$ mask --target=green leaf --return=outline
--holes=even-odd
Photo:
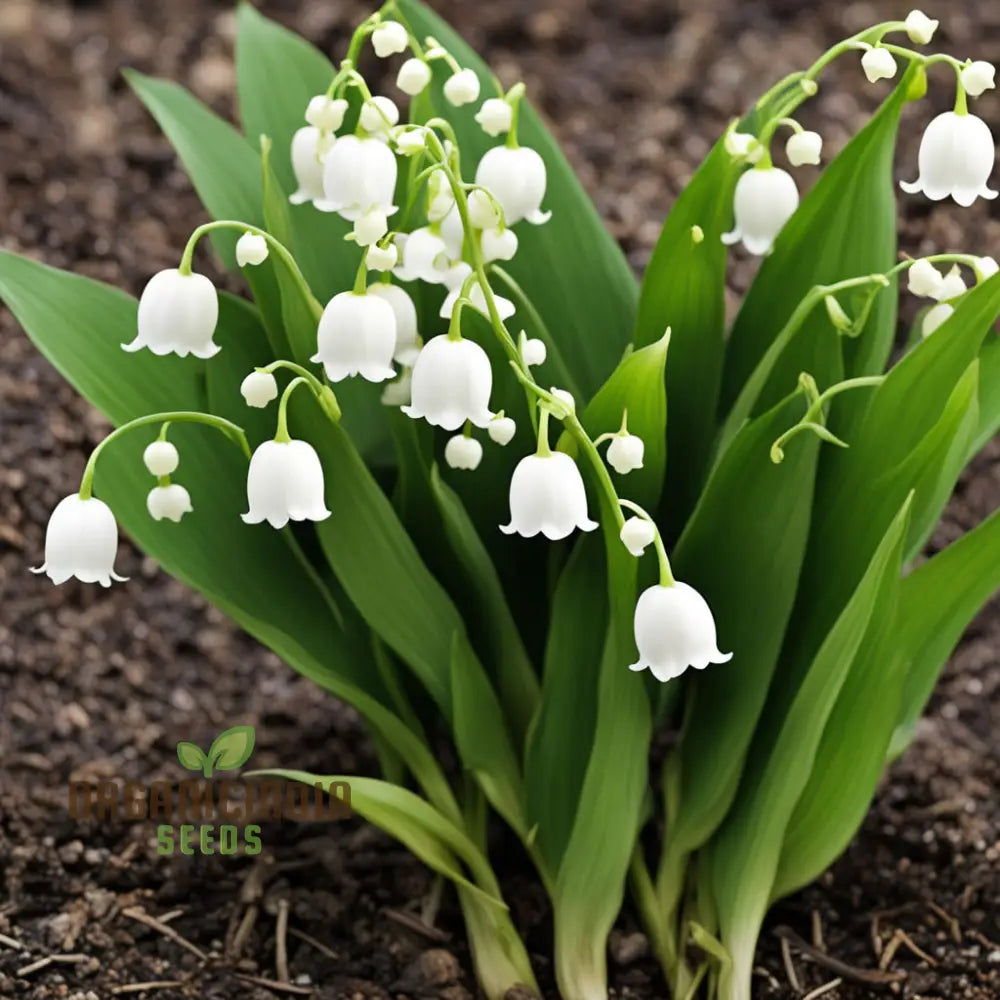
[[[979,424],[970,448],[969,459],[980,451],[1000,430],[1000,336],[994,332],[987,337],[980,352],[979,413]]]
[[[520,244],[517,256],[507,267],[538,308],[552,334],[561,355],[586,400],[594,392],[616,365],[632,334],[638,287],[624,256],[605,229],[593,205],[555,142],[527,101],[521,101],[519,135],[521,145],[536,149],[547,164],[548,188],[543,207],[554,213],[546,226],[517,225]],[[464,66],[479,74],[484,96],[494,90],[493,77],[481,59],[445,22],[417,0],[399,0],[400,14],[419,39],[431,34]],[[475,122],[473,106],[448,114],[454,124],[465,159],[463,166],[469,181],[480,156],[494,143]],[[434,101],[445,108],[439,89],[445,77],[442,67],[432,84]]]
[[[185,741],[180,741],[177,745],[177,755],[181,766],[188,770],[202,772],[203,765],[207,759],[205,754],[196,744]]]
[[[891,616],[899,584],[899,576],[910,507],[909,500],[903,504],[878,547],[857,588],[821,646],[780,728],[762,728],[753,748],[737,799],[711,847],[714,893],[722,941],[732,957],[732,965],[721,970],[720,996],[749,995],[753,957],[760,925],[767,908],[788,820],[813,768],[824,727],[859,650],[884,624],[883,619]]]
[[[727,251],[720,238],[728,228],[733,192],[741,167],[719,141],[679,196],[667,218],[643,278],[634,341],[639,348],[658,341],[667,327],[672,330],[670,356],[666,371],[668,418],[666,425],[667,452],[670,456],[670,473],[664,485],[668,537],[675,537],[695,504],[706,475],[713,441],[725,343],[725,288]],[[702,231],[698,242],[691,230],[696,226]]]
[[[909,71],[869,123],[827,167],[779,235],[772,253],[766,258],[743,303],[728,341],[722,391],[723,413],[727,410],[800,300],[814,286],[872,273],[888,271],[896,261],[896,216],[892,174],[894,148],[899,116],[914,71]],[[889,292],[878,297],[862,335],[846,341],[830,322],[824,310],[815,310],[775,363],[753,413],[768,409],[793,388],[800,372],[808,371],[823,388],[846,377],[881,372],[892,343],[895,327],[896,297]]]
[[[253,751],[255,740],[254,726],[243,725],[230,728],[218,735],[211,745],[208,756],[217,770],[236,770],[249,759]]]

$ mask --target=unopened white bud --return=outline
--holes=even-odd
[[[372,33],[372,44],[376,55],[380,58],[386,58],[392,55],[400,53],[407,49],[409,42],[408,34],[405,27],[397,21],[386,21],[379,24]]]
[[[726,151],[735,158],[745,157],[749,163],[754,164],[758,162],[763,154],[763,147],[754,135],[731,130],[725,135],[724,144]]]
[[[311,125],[325,132],[336,132],[342,125],[348,106],[348,101],[344,99],[334,99],[324,95],[317,95],[310,100],[305,113],[305,120]]]
[[[919,10],[914,9],[908,14],[905,20],[905,29],[910,40],[916,44],[927,44],[931,41],[935,31],[938,27],[939,21],[928,17]]]
[[[272,373],[260,371],[255,371],[248,374],[241,384],[240,391],[247,405],[256,408],[264,408],[277,397],[278,393],[277,381]]]
[[[153,475],[158,477],[170,475],[176,470],[179,464],[179,454],[177,449],[171,442],[164,440],[158,440],[151,443],[145,450],[143,454],[143,461],[148,471]]]
[[[375,207],[366,212],[355,221],[353,230],[356,242],[360,246],[370,246],[382,238],[388,231],[388,224],[386,213],[379,208]]]
[[[238,240],[235,249],[236,260],[239,266],[258,265],[268,258],[268,245],[265,237],[246,231]]]
[[[801,131],[790,136],[786,144],[786,153],[790,162],[794,166],[819,164],[822,148],[822,138],[819,133],[812,131]]]
[[[178,523],[185,514],[193,510],[189,492],[181,485],[175,483],[164,486],[154,487],[147,496],[147,510],[151,517],[157,521],[167,519]]]
[[[643,467],[644,449],[644,443],[640,437],[630,434],[618,434],[613,438],[608,447],[606,455],[607,462],[618,474],[623,475]]]
[[[539,366],[545,362],[547,355],[547,349],[544,341],[538,338],[527,338],[522,330],[520,341],[520,351],[522,359],[525,365],[530,367]]]
[[[480,82],[475,72],[470,69],[463,69],[451,75],[445,83],[443,88],[444,94],[448,101],[456,107],[471,103],[478,99],[480,91]]]
[[[378,135],[383,135],[399,122],[400,114],[398,107],[390,98],[382,96],[375,96],[364,104],[360,113],[360,125],[369,132]]]
[[[869,82],[876,82],[881,79],[890,79],[896,76],[897,70],[897,64],[892,54],[886,49],[882,47],[875,47],[867,50],[862,57],[862,67]]]
[[[575,401],[573,396],[568,390],[552,387],[549,392],[567,406],[570,411],[575,411]]]
[[[992,277],[1000,271],[1000,266],[994,258],[987,256],[977,258],[974,268],[979,281],[985,281]]]
[[[983,61],[975,61],[961,70],[960,75],[961,83],[966,92],[973,97],[977,97],[986,91],[995,87],[995,67],[990,63]]]
[[[432,72],[429,66],[422,60],[418,58],[410,58],[403,63],[397,75],[396,84],[399,89],[410,96],[415,96],[424,90],[432,78]]]
[[[944,278],[938,293],[935,297],[940,301],[945,301],[953,299],[964,293],[967,289],[966,283],[962,277],[959,267],[956,263]]]
[[[651,522],[642,517],[634,516],[626,520],[620,532],[620,539],[632,555],[637,557],[641,556],[647,547],[655,541],[656,529]]]
[[[452,468],[472,471],[478,467],[483,457],[483,449],[481,443],[474,438],[461,435],[456,435],[449,439],[446,445],[444,454],[446,463]]]
[[[381,247],[375,244],[370,245],[367,253],[366,262],[369,270],[381,272],[391,271],[398,264],[398,251],[394,243],[390,243],[387,247]]]
[[[516,432],[516,423],[512,418],[504,416],[496,416],[489,423],[487,427],[488,434],[492,441],[501,446],[507,445],[512,439]]]
[[[424,133],[420,130],[412,129],[407,129],[397,133],[395,137],[395,143],[397,152],[401,155],[406,156],[413,156],[423,151],[426,147],[426,141]]]
[[[919,259],[912,264],[908,271],[908,290],[913,294],[923,297],[938,298],[943,284],[943,277],[936,267],[929,261],[925,259]]]
[[[506,100],[499,98],[489,98],[483,104],[475,116],[475,120],[479,123],[485,133],[491,136],[496,137],[509,131],[512,124],[513,110],[511,105]]]

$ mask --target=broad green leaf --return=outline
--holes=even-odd
[[[553,212],[552,219],[542,227],[518,224],[519,252],[507,268],[527,293],[546,322],[562,356],[585,400],[594,392],[616,365],[632,335],[638,286],[622,253],[605,229],[595,209],[555,142],[526,100],[521,105],[519,136],[521,144],[538,151],[547,164],[548,188],[543,207]],[[431,34],[466,67],[473,69],[480,77],[484,96],[494,91],[493,77],[481,59],[445,22],[417,0],[399,0],[401,14],[419,39]],[[451,114],[464,156],[463,169],[471,181],[478,158],[495,142],[489,139],[474,120],[475,108],[470,105]],[[435,74],[434,92],[439,103],[443,72]]]
[[[243,725],[230,728],[219,734],[213,742],[208,753],[209,758],[217,770],[235,770],[248,760],[253,751],[255,740],[254,726]]]
[[[821,763],[816,756],[824,728],[863,641],[876,640],[885,618],[891,618],[896,597],[910,505],[908,500],[900,509],[878,547],[857,588],[823,643],[780,727],[761,730],[752,749],[738,795],[725,822],[711,845],[714,893],[722,941],[733,961],[721,971],[720,996],[730,997],[749,995],[753,957],[760,925],[767,908],[781,852],[782,840],[789,818],[813,768]]]
[[[186,741],[182,741],[177,744],[177,755],[181,766],[188,770],[200,772],[206,759],[204,752],[196,744]]]
[[[741,430],[714,471],[672,557],[676,577],[696,588],[707,600],[716,619],[720,650],[734,653],[730,663],[712,666],[690,679],[688,706],[680,746],[668,758],[665,770],[668,825],[659,889],[665,900],[681,891],[678,880],[685,856],[704,842],[721,821],[736,794],[745,755],[764,703],[794,600],[810,522],[818,441],[804,435],[790,444],[782,464],[772,464],[769,451],[774,440],[801,417],[806,404],[795,394]]]
[[[722,391],[723,412],[727,411],[773,339],[804,295],[814,286],[891,269],[896,257],[896,216],[892,174],[896,130],[913,71],[909,71],[869,123],[827,167],[779,235],[772,253],[766,258],[743,303],[727,345]],[[823,389],[845,377],[880,372],[890,349],[895,327],[895,297],[889,292],[877,298],[865,328],[857,339],[847,341],[833,327],[823,310],[814,311],[775,363],[753,413],[770,408],[794,387],[800,371],[809,372]]]
[[[705,478],[713,440],[725,344],[725,288],[727,251],[720,239],[729,224],[733,191],[741,167],[719,141],[671,208],[643,278],[634,341],[639,348],[657,341],[668,327],[672,330],[669,362],[666,367],[666,393],[668,405],[666,436],[670,466],[664,487],[668,537],[676,537],[697,499]],[[692,232],[695,226],[700,230],[700,242]]]
[[[508,913],[499,910],[495,905],[460,887],[457,893],[462,911],[478,984],[489,1000],[502,1000],[512,994],[512,987],[522,986],[535,993],[539,992],[524,944]]]
[[[979,424],[970,449],[969,458],[980,451],[1000,430],[1000,336],[995,333],[988,336],[980,352],[979,417]]]

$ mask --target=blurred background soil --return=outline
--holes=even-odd
[[[0,312],[0,982],[2,997],[98,1000],[117,994],[159,997],[470,997],[475,988],[454,902],[447,891],[433,930],[418,921],[432,885],[426,870],[397,845],[361,823],[264,827],[265,860],[156,856],[151,823],[81,824],[66,814],[66,786],[70,777],[179,780],[174,745],[183,738],[206,745],[219,730],[241,722],[257,726],[256,766],[294,763],[323,773],[373,772],[374,758],[354,713],[302,679],[123,542],[118,568],[134,583],[107,591],[69,583],[58,589],[25,571],[42,560],[43,526],[54,503],[72,487],[106,426],[33,349],[7,312]],[[1000,748],[1000,604],[994,602],[975,623],[945,674],[912,748],[891,770],[853,847],[816,885],[777,907],[763,936],[755,988],[757,997],[800,997],[838,978],[829,1000],[879,995],[974,1000],[1000,997]],[[0,1],[0,242],[137,294],[153,271],[175,264],[184,239],[203,213],[174,155],[119,75],[126,65],[178,80],[226,116],[233,115],[233,12],[228,3],[187,0],[57,3]],[[522,77],[636,268],[644,264],[675,195],[726,123],[780,75],[805,65],[843,35],[908,9],[888,2],[815,5],[788,0],[724,3],[713,0],[501,0],[489,3],[434,2],[509,81]],[[970,211],[909,198],[903,205],[903,250],[1000,253],[1000,226],[982,200]],[[868,85],[853,58],[830,71],[803,121],[823,133],[831,154],[858,128],[886,87]],[[1000,62],[1000,5],[943,0],[927,12],[941,19],[940,47],[956,54]],[[330,0],[266,0],[261,8],[338,57],[351,27],[368,12],[361,3]],[[543,984],[551,986],[549,914],[521,859],[501,846],[498,853],[515,919],[526,935]],[[992,511],[1000,497],[1000,451],[993,445],[966,475],[932,544],[941,546]],[[615,996],[654,998],[663,991],[628,910],[612,940],[610,967]],[[951,100],[946,70],[926,101],[905,111],[897,176],[914,177],[921,124]],[[276,977],[275,917],[287,905],[291,988],[260,985]],[[777,927],[819,945],[819,962],[794,942],[783,957]],[[986,95],[976,107],[997,129],[1000,100]],[[733,302],[753,270],[739,260],[733,268]],[[870,981],[880,963],[903,977],[890,985]],[[135,909],[162,919],[158,929],[139,922]]]

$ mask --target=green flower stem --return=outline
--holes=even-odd
[[[550,412],[546,407],[541,407],[539,414],[538,434],[537,439],[536,455],[540,457],[548,457],[552,455],[548,438],[548,425],[550,416]]]
[[[350,67],[356,66],[364,42],[381,20],[381,12],[375,12],[362,22],[354,32],[350,41],[347,53],[342,65],[346,64]]]
[[[192,233],[184,249],[178,269],[182,275],[190,275],[192,271],[192,261],[195,248],[202,236],[220,229],[234,229],[252,233],[264,238],[272,250],[283,260],[300,289],[317,321],[322,316],[323,308],[312,292],[293,255],[283,244],[265,230],[238,220],[217,220],[199,226]]]
[[[361,257],[352,291],[356,295],[363,295],[367,292],[368,269],[367,263],[368,247],[363,248]]]
[[[507,135],[506,144],[507,148],[517,149],[519,145],[518,136],[520,105],[525,93],[525,85],[520,81],[512,87],[506,96],[506,100],[510,103],[512,112],[510,128]]]
[[[306,377],[298,376],[291,381],[284,390],[280,398],[276,432],[273,440],[280,443],[289,443],[292,439],[288,431],[287,420],[287,407],[292,394],[300,385],[308,385],[313,389],[313,383],[317,381],[313,376]]]
[[[654,529],[654,543],[658,559],[660,578],[660,585],[667,587],[673,586],[676,582],[659,529],[651,515],[635,502],[619,498],[618,504],[634,513],[651,524]]]
[[[241,447],[245,456],[249,459],[251,452],[244,430],[237,425],[223,418],[210,414],[193,411],[172,411],[141,416],[122,425],[110,432],[91,452],[82,476],[79,491],[80,498],[86,500],[91,498],[97,461],[106,446],[132,430],[157,423],[199,423],[219,430]],[[162,429],[159,440],[164,439]]]
[[[302,379],[306,380],[320,404],[330,418],[336,423],[340,421],[342,412],[333,389],[304,367],[294,362],[286,360],[279,360],[254,370],[270,374],[279,369],[283,369],[293,372]]]

